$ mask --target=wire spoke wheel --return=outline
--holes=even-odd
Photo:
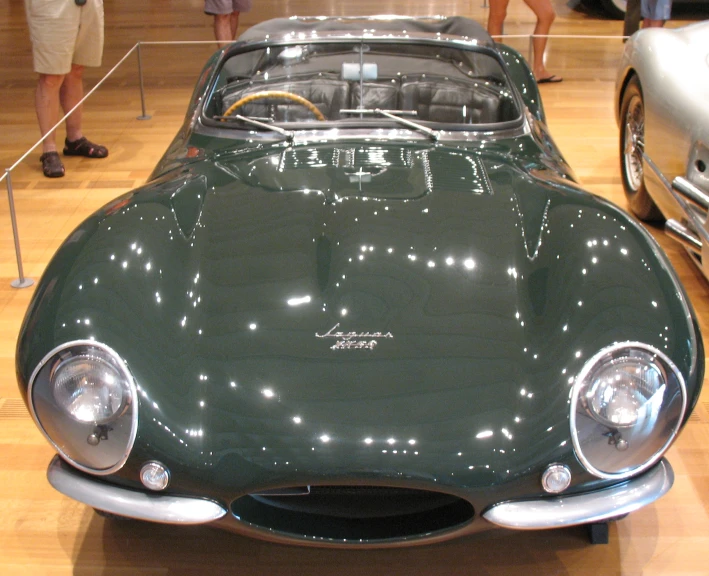
[[[637,190],[642,186],[643,180],[644,127],[644,113],[642,100],[636,94],[631,98],[625,118],[625,147],[624,160],[626,173],[628,177],[628,183],[632,189]]]
[[[661,221],[665,219],[646,188],[644,167],[645,161],[645,103],[640,83],[638,76],[632,76],[628,82],[622,94],[620,110],[620,166],[624,191],[631,211],[640,219],[646,221]]]

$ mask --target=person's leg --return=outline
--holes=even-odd
[[[61,75],[40,74],[37,87],[35,100],[36,110],[41,135],[45,136],[59,120],[60,100],[60,92],[65,76]],[[47,152],[56,151],[56,140],[53,132],[43,141],[43,152]]]
[[[214,14],[214,29],[215,37],[221,47],[231,42],[233,38],[231,35],[231,14]]]
[[[549,32],[556,15],[550,0],[525,0],[525,2],[532,10],[537,18],[537,22],[534,31],[534,35],[543,36],[533,38],[533,62],[532,66],[534,75],[538,81],[552,76],[546,69],[544,62],[544,56],[547,43],[547,36]]]
[[[503,27],[506,16],[509,0],[490,0],[489,5],[488,20],[487,27],[488,33],[492,36],[499,36],[503,34]]]
[[[41,134],[46,137],[43,141],[40,159],[44,176],[53,178],[64,176],[65,171],[57,152],[55,132],[51,131],[60,119],[60,91],[65,77],[61,75],[46,74],[40,73],[35,98],[36,113]]]
[[[239,21],[239,11],[233,11],[230,16],[231,37],[232,41],[236,39]]]
[[[83,75],[84,67],[73,64],[70,73],[66,75],[60,91],[60,101],[65,114],[67,113],[79,103],[84,96],[83,87]],[[78,140],[83,137],[82,128],[82,106],[80,106],[66,119],[66,130],[67,140],[72,142]]]
[[[104,146],[91,142],[84,137],[82,129],[83,107],[79,106],[66,118],[66,139],[63,154],[69,156],[82,156],[90,158],[105,158],[108,154],[108,149]],[[60,91],[60,101],[65,114],[77,106],[84,96],[83,85],[83,75],[84,67],[73,63],[70,73],[66,75]]]

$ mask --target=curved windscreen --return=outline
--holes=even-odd
[[[228,126],[243,127],[243,118],[268,124],[331,122],[361,122],[379,124],[392,122],[392,115],[408,121],[450,125],[450,129],[469,129],[471,125],[492,125],[510,122],[520,118],[520,109],[501,64],[494,56],[482,50],[465,49],[439,43],[368,41],[348,41],[272,46],[231,55],[222,66],[212,97],[205,110],[207,116]]]

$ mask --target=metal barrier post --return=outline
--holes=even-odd
[[[142,114],[136,118],[139,120],[148,120],[152,117],[146,113],[145,99],[144,94],[144,87],[142,67],[141,46],[140,41],[137,45],[137,57],[138,61],[139,81],[141,101]]]
[[[18,269],[19,275],[19,279],[12,281],[11,286],[15,288],[23,288],[28,287],[34,284],[34,280],[24,277],[20,248],[19,238],[14,203],[11,180],[11,174],[10,169],[5,169],[7,187],[11,220],[13,232]]]

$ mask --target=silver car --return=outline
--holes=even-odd
[[[709,278],[709,230],[707,224],[707,213],[709,209],[709,72],[709,20],[677,29],[651,28],[637,32],[626,43],[616,81],[616,117],[620,130],[620,152],[622,181],[631,211],[639,218],[646,221],[666,221],[666,232],[683,245],[704,274]]]

